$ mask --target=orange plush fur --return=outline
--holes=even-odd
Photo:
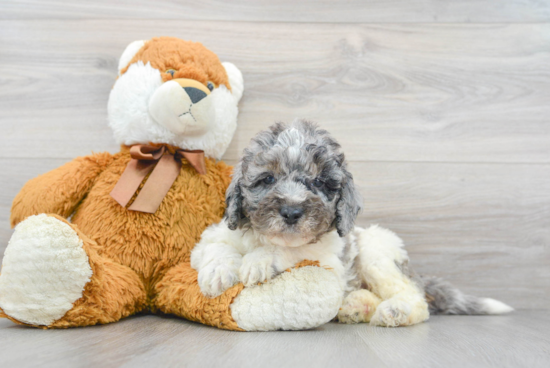
[[[124,146],[121,151],[114,155],[103,153],[78,158],[61,167],[29,181],[15,198],[12,209],[11,224],[15,225],[30,215],[46,213],[63,220],[73,213],[71,225],[83,241],[93,272],[92,280],[86,285],[83,295],[63,317],[48,328],[61,328],[113,322],[132,314],[146,310],[171,313],[222,328],[239,329],[231,317],[229,306],[242,287],[236,286],[218,298],[208,299],[202,295],[196,281],[196,273],[189,265],[190,251],[199,239],[202,232],[208,225],[221,219],[225,206],[224,195],[230,180],[231,168],[224,163],[206,159],[207,175],[200,175],[183,159],[181,172],[155,214],[129,211],[113,200],[109,194],[120,177],[130,159],[129,148]]]
[[[178,78],[184,78],[193,79],[198,81],[205,85],[209,81],[213,83],[216,87],[223,84],[230,90],[231,90],[227,74],[216,55],[201,44],[170,37],[162,37],[158,38],[154,38],[144,45],[142,49],[134,56],[129,65],[139,61],[145,64],[150,63],[152,67],[161,71],[174,70],[173,75],[169,73],[162,73],[163,82]],[[128,70],[128,66],[121,70],[122,75]]]
[[[208,299],[202,295],[196,281],[196,271],[189,266],[190,252],[207,226],[221,219],[225,208],[225,191],[230,182],[231,166],[206,158],[207,175],[199,175],[183,157],[181,172],[155,214],[130,211],[120,205],[109,195],[130,160],[129,147],[123,146],[118,154],[101,153],[77,158],[61,167],[29,181],[14,199],[11,215],[12,228],[29,216],[44,213],[69,223],[83,242],[94,275],[84,288],[83,295],[63,317],[49,326],[36,326],[44,328],[63,328],[113,322],[141,311],[157,311],[174,314],[222,328],[239,330],[231,316],[229,305],[242,289],[242,285],[234,287],[218,298]],[[160,70],[164,81],[174,78],[190,78],[205,84],[209,81],[217,86],[223,84],[231,88],[224,68],[216,55],[200,44],[167,37],[152,39],[136,54],[129,65],[139,60]],[[0,317],[7,317],[15,322],[25,324],[8,316],[0,310]],[[168,68],[178,70],[174,74],[164,73]],[[65,220],[72,215],[71,223]]]

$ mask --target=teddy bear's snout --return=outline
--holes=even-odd
[[[172,80],[182,87],[185,92],[189,97],[189,98],[194,105],[206,97],[210,94],[210,90],[203,84],[193,79],[182,78],[178,78]]]
[[[208,95],[204,92],[196,88],[192,87],[183,87],[184,90],[194,104],[197,103],[207,96]]]
[[[178,78],[163,83],[153,94],[149,102],[149,112],[152,118],[159,124],[165,127],[175,134],[182,135],[200,135],[205,133],[208,127],[207,122],[213,120],[212,114],[213,112],[211,99],[207,98],[211,95],[210,91],[204,84],[192,79]]]

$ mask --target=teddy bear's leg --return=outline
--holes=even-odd
[[[5,252],[0,277],[0,307],[5,315],[14,322],[44,328],[62,328],[112,322],[136,312],[144,308],[146,296],[143,286],[138,276],[130,269],[99,256],[96,250],[97,244],[80,232],[76,227],[57,215],[42,214],[28,217],[17,226]]]
[[[198,275],[196,271],[191,267],[189,261],[175,266],[169,270],[155,287],[156,294],[153,303],[156,308],[163,313],[172,314],[194,321],[214,326],[222,329],[241,330],[231,315],[230,306],[234,299],[244,287],[241,283],[226,290],[222,295],[211,299],[202,294],[197,279]]]
[[[337,315],[343,296],[337,276],[332,272],[323,268],[311,265],[305,261],[294,269],[284,272],[266,283],[245,288],[240,283],[230,288],[217,298],[208,298],[202,294],[197,281],[197,272],[187,263],[180,264],[168,271],[164,277],[156,286],[155,306],[161,311],[220,328],[234,330],[254,331],[311,329],[329,322]]]

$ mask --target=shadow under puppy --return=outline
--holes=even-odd
[[[342,291],[343,303],[338,315],[338,321],[348,323],[369,322],[374,325],[389,326],[411,325],[428,319],[430,313],[453,314],[495,314],[509,312],[513,308],[493,299],[468,296],[440,279],[416,277],[408,268],[408,256],[401,239],[390,231],[376,226],[365,229],[353,226],[362,205],[362,200],[354,185],[352,176],[347,170],[344,154],[340,152],[340,146],[327,132],[308,122],[299,120],[289,126],[279,123],[260,133],[252,140],[234,171],[232,182],[226,193],[227,207],[224,220],[206,229],[191,255],[191,264],[198,272],[198,281],[205,296],[216,297],[239,281],[248,287],[267,281],[303,260],[318,261],[320,265],[334,272],[339,278]]]

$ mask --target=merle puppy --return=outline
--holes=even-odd
[[[412,274],[408,267],[408,256],[400,238],[390,231],[376,226],[365,229],[353,226],[363,201],[356,189],[339,144],[324,130],[311,123],[300,120],[288,126],[278,123],[257,135],[252,141],[235,169],[232,182],[226,193],[227,208],[224,220],[206,229],[191,256],[191,264],[198,272],[198,281],[204,295],[215,297],[240,281],[249,288],[260,282],[265,282],[303,260],[319,261],[320,265],[329,269],[338,276],[342,290],[343,304],[338,315],[339,321],[347,323],[368,322],[375,325],[390,326],[411,325],[428,319],[430,313],[460,314],[497,314],[513,310],[508,306],[493,299],[468,296],[438,278],[422,279]]]

